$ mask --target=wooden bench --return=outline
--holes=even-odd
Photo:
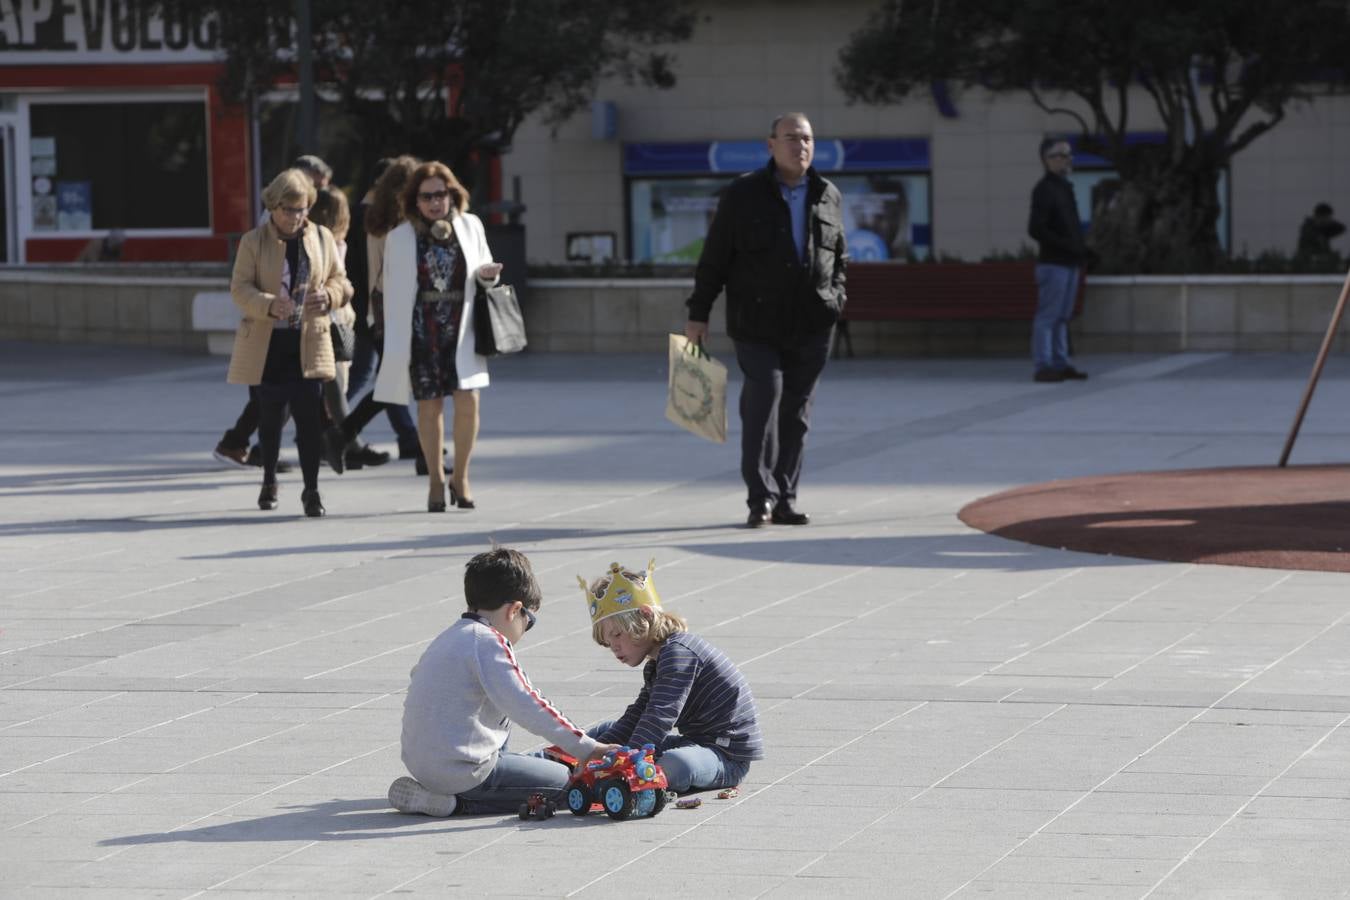
[[[1038,301],[1033,261],[1021,262],[959,263],[851,263],[847,271],[847,303],[836,333],[835,356],[842,343],[850,357],[853,353],[849,322],[975,320],[1031,321]],[[1074,314],[1081,311],[1083,293],[1081,280]]]

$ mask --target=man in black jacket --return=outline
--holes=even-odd
[[[1089,255],[1083,237],[1072,185],[1066,177],[1071,168],[1072,155],[1070,145],[1062,139],[1048,138],[1041,142],[1040,157],[1046,172],[1033,189],[1029,233],[1040,245],[1035,273],[1038,289],[1038,302],[1032,328],[1031,350],[1035,369],[1033,379],[1038,382],[1057,382],[1086,379],[1087,375],[1074,368],[1069,361],[1068,328],[1077,296],[1081,270]]]
[[[727,326],[744,379],[739,405],[742,422],[741,470],[748,491],[749,527],[777,524],[806,525],[810,517],[794,508],[813,393],[827,359],[833,327],[845,306],[844,275],[847,259],[839,190],[813,170],[814,140],[810,123],[802,113],[788,113],[773,120],[768,144],[772,158],[765,168],[739,177],[724,190],[700,255],[685,332],[690,341],[701,342],[707,335],[710,309],[724,287],[727,295]]]

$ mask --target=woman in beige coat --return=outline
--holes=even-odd
[[[334,379],[336,370],[329,330],[330,312],[347,304],[353,292],[331,232],[305,219],[317,195],[311,179],[299,169],[288,169],[276,177],[262,194],[268,220],[241,238],[231,280],[231,296],[244,315],[236,334],[227,382],[257,386],[260,409],[259,435],[265,473],[257,505],[266,511],[277,506],[276,467],[287,407],[294,421],[304,485],[301,497],[305,515],[316,518],[325,514],[317,484],[321,447],[321,383]]]

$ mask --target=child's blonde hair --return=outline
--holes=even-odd
[[[648,606],[627,610],[608,616],[593,624],[593,640],[602,647],[609,647],[603,636],[603,627],[608,623],[616,624],[624,632],[634,639],[641,640],[649,639],[659,645],[673,634],[688,631],[687,624],[684,618],[659,607]],[[591,583],[590,590],[593,596],[602,596],[611,582],[611,575],[603,575]]]

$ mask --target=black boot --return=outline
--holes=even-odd
[[[326,511],[321,501],[319,493],[317,489],[307,489],[302,492],[301,497],[305,515],[308,517],[322,517],[326,515]]]

